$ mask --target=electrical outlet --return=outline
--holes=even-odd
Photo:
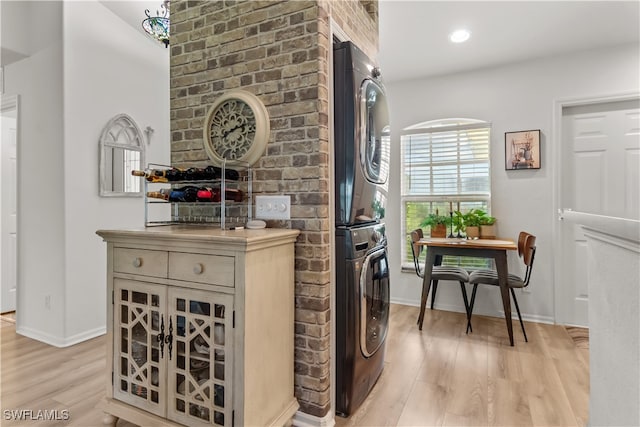
[[[45,309],[50,310],[51,308],[51,297],[52,296],[49,295],[45,296],[45,300],[44,305],[45,303]]]
[[[255,217],[258,219],[290,219],[290,206],[291,208],[290,196],[256,196]]]

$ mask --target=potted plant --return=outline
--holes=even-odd
[[[464,231],[464,215],[459,211],[454,211],[453,214],[452,222],[452,226],[453,230],[457,233],[458,237],[460,237],[460,233]]]
[[[469,239],[479,238],[480,233],[479,229],[481,224],[481,220],[480,219],[483,214],[486,215],[486,213],[480,209],[473,209],[461,215],[462,216],[466,234]]]
[[[435,213],[431,213],[420,223],[420,227],[425,227],[429,226],[431,233],[431,237],[442,238],[446,237],[447,233],[447,227],[450,223],[450,218],[439,214],[437,209]]]
[[[480,237],[484,239],[495,239],[496,235],[495,228],[495,224],[496,218],[485,214],[480,217]]]

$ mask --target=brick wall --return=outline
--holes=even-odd
[[[171,5],[171,161],[177,167],[209,164],[202,140],[202,126],[208,109],[216,98],[228,90],[240,88],[256,94],[266,106],[270,117],[271,132],[265,155],[254,165],[253,194],[282,194],[291,196],[291,221],[269,222],[272,227],[295,228],[302,231],[296,245],[295,393],[303,412],[320,417],[325,416],[330,407],[330,344],[331,237],[333,230],[329,208],[331,194],[330,161],[329,57],[331,53],[330,18],[364,51],[375,58],[378,41],[377,0],[347,1],[196,1],[172,0]]]

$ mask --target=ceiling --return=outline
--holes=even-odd
[[[467,71],[537,58],[640,41],[640,1],[424,1],[380,0],[379,7],[380,30],[379,59],[385,82],[434,76]],[[448,41],[448,34],[459,27],[466,27],[471,33],[471,37],[466,43],[454,44]]]
[[[386,82],[456,73],[549,56],[634,42],[640,44],[640,0],[625,1],[473,1],[379,0],[380,34],[379,60]],[[153,15],[159,9],[163,0],[99,0],[109,9],[143,34],[141,24],[147,8]],[[448,34],[462,25],[472,32],[470,40],[462,44],[453,44],[448,41]]]
[[[142,22],[146,17],[145,10],[149,10],[152,17],[162,13],[161,4],[162,6],[162,0],[155,0],[151,1],[145,0],[100,0],[98,1],[127,23],[142,33],[146,35],[146,34],[142,28]],[[158,42],[158,45],[164,48],[164,46]]]

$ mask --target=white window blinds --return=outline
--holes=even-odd
[[[489,162],[489,128],[487,123],[482,126],[475,125],[449,126],[445,128],[434,128],[409,131],[402,136],[403,166],[403,196],[425,198],[429,200],[459,201],[490,197]]]

